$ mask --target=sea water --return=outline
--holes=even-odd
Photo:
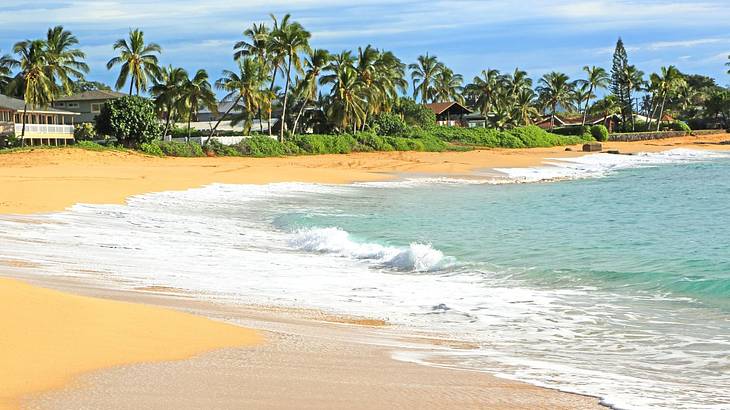
[[[600,154],[560,161],[544,167],[501,170],[505,176],[497,179],[412,178],[399,181],[338,186],[313,184],[217,185],[181,192],[166,192],[132,197],[126,205],[76,205],[67,211],[45,215],[0,217],[0,257],[38,263],[37,273],[105,279],[122,287],[166,286],[236,303],[258,303],[320,308],[328,311],[382,318],[396,325],[432,331],[479,345],[478,349],[452,352],[449,363],[555,388],[598,396],[616,408],[730,409],[730,159],[726,154],[680,149],[662,153],[627,156]]]

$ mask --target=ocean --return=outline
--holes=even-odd
[[[453,366],[479,370],[548,387],[600,397],[605,404],[624,409],[730,409],[730,155],[677,148],[667,152],[629,156],[602,154],[561,160],[542,167],[500,170],[504,176],[478,178],[416,177],[387,182],[334,185],[308,184],[232,185],[217,184],[187,191],[155,193],[131,197],[126,205],[76,205],[65,212],[27,216],[0,216],[0,254],[5,258],[36,263],[35,273],[102,280],[118,288],[165,286],[226,302],[318,308],[330,312],[381,318],[405,329],[422,329],[479,345],[478,349],[444,352]]]

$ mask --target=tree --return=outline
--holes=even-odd
[[[191,120],[202,107],[208,108],[212,113],[217,114],[218,110],[216,97],[212,89],[207,72],[201,68],[195,74],[193,78],[185,77],[180,84],[180,88],[178,104],[178,110],[186,113],[187,121],[187,132],[186,142],[188,142],[191,134]]]
[[[551,110],[551,128],[554,128],[554,121],[558,105],[564,108],[569,106],[573,95],[573,84],[569,81],[569,77],[565,74],[557,72],[551,72],[543,76],[539,81],[538,92],[544,100]]]
[[[230,103],[229,107],[213,128],[205,144],[209,142],[219,125],[230,113],[235,107],[241,107],[242,117],[247,121],[247,128],[250,132],[250,119],[254,112],[258,111],[262,104],[262,89],[266,81],[268,81],[268,74],[264,62],[254,57],[244,57],[238,60],[238,73],[227,70],[223,72],[223,77],[216,82],[216,88],[229,92],[222,101]],[[235,118],[233,123],[237,122],[242,118]]]
[[[178,110],[178,103],[182,90],[183,83],[188,77],[187,71],[181,68],[177,68],[169,65],[167,68],[162,68],[159,77],[154,79],[154,84],[150,89],[158,113],[162,115],[165,119],[165,124],[163,132],[163,136],[167,134],[170,129],[171,122],[174,118]]]
[[[626,115],[627,97],[626,93],[627,89],[627,81],[626,76],[628,64],[628,57],[622,40],[620,37],[617,42],[613,57],[613,63],[611,73],[610,89],[612,93],[616,98],[621,107],[622,122],[626,123]]]
[[[474,77],[473,82],[465,87],[465,92],[469,97],[475,107],[487,118],[492,113],[497,101],[497,94],[501,85],[504,80],[499,71],[494,69],[482,70],[480,76]],[[486,120],[485,125],[486,128]]]
[[[330,54],[326,50],[320,49],[316,49],[311,51],[304,63],[305,71],[305,76],[302,82],[302,91],[301,95],[302,99],[300,109],[296,116],[292,130],[296,133],[299,121],[308,103],[316,98],[318,93],[318,79],[323,69],[328,65],[331,58]]]
[[[72,83],[72,94],[81,93],[83,92],[101,90],[110,91],[113,89],[106,84],[96,81],[88,81],[84,79],[80,79]]]
[[[631,119],[633,132],[635,129],[635,122],[633,112],[633,106],[632,91],[641,91],[645,82],[643,78],[644,73],[633,65],[628,65],[624,74],[626,93],[626,99],[628,103],[628,114]]]
[[[727,62],[724,64],[729,67],[730,67],[730,61]],[[727,73],[730,74],[730,69],[728,69]],[[730,60],[730,56],[729,54],[728,59]]]
[[[12,70],[17,66],[17,62],[10,55],[6,54],[4,55],[0,54],[0,93],[4,92],[10,83],[12,79]]]
[[[19,56],[19,60],[14,60],[11,64],[20,68],[20,72],[10,84],[9,91],[16,94],[22,94],[24,102],[24,109],[22,119],[21,145],[25,144],[24,140],[26,125],[27,109],[29,105],[33,108],[43,108],[48,106],[53,100],[57,91],[49,64],[45,40],[26,40],[15,44],[13,48],[14,53]]]
[[[463,90],[462,84],[463,82],[463,76],[460,74],[455,74],[450,68],[443,67],[435,77],[434,90],[435,99],[441,102],[446,102],[455,101],[463,103],[463,98],[461,94]]]
[[[144,98],[136,96],[128,96],[108,101],[102,108],[96,119],[96,128],[98,133],[116,138],[123,145],[129,147],[136,147],[144,143],[149,143],[160,138],[161,132],[158,119],[155,113],[155,108],[152,102]]]
[[[591,66],[584,66],[582,71],[586,72],[587,78],[581,81],[589,85],[589,97],[585,101],[585,106],[583,112],[582,126],[586,123],[588,109],[590,101],[595,91],[599,89],[604,89],[608,87],[610,80],[607,71],[601,67]]]
[[[522,125],[528,125],[532,124],[532,118],[538,117],[539,113],[534,104],[534,101],[536,96],[534,91],[531,88],[527,87],[521,89],[516,96],[514,109],[515,113],[514,117],[516,122]]]
[[[144,33],[138,29],[134,29],[129,31],[129,39],[120,39],[115,42],[113,47],[115,51],[119,51],[119,55],[111,59],[107,64],[107,69],[110,70],[117,65],[121,66],[119,75],[115,85],[117,90],[122,90],[131,74],[129,89],[129,96],[136,90],[136,95],[139,95],[140,90],[146,91],[149,81],[159,77],[160,71],[158,58],[156,54],[161,54],[161,47],[155,43],[145,44]]]
[[[427,53],[418,57],[417,62],[409,65],[408,69],[412,70],[411,75],[414,91],[414,100],[420,96],[422,103],[434,102],[435,92],[433,85],[438,74],[443,69],[443,64],[439,62],[437,56],[431,56]]]
[[[657,81],[661,103],[657,120],[657,131],[659,131],[664,113],[667,98],[678,89],[682,85],[686,83],[682,75],[676,67],[672,65],[666,67],[661,67],[661,73],[656,77],[655,81]]]
[[[310,52],[309,41],[311,34],[305,30],[303,26],[297,22],[289,23],[289,15],[287,14],[280,25],[272,32],[271,44],[274,49],[282,50],[286,58],[286,72],[280,134],[280,141],[284,142],[284,135],[286,128],[289,91],[291,82],[292,67],[301,72],[300,52]]]
[[[49,76],[57,80],[60,88],[59,94],[62,92],[68,95],[72,94],[74,84],[73,79],[82,80],[85,74],[89,72],[89,66],[83,61],[86,57],[84,52],[74,46],[78,45],[78,40],[71,32],[66,30],[61,25],[48,29],[45,45]]]

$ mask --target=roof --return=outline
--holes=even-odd
[[[126,94],[120,93],[115,91],[107,90],[92,90],[69,96],[65,96],[57,98],[56,101],[75,101],[98,100],[104,100],[120,98],[126,96]]]
[[[583,116],[570,117],[562,116],[557,114],[554,116],[556,125],[567,126],[577,126],[583,124]],[[603,122],[606,118],[610,118],[616,116],[616,114],[611,114],[604,117],[603,115],[595,116],[590,116],[586,118],[586,124],[591,125]],[[547,123],[551,123],[551,115],[546,115],[542,120],[537,122],[537,124]]]
[[[471,113],[472,111],[457,102],[442,102],[440,103],[423,104],[425,107],[430,109],[434,114],[439,115],[449,110],[453,106],[457,106],[468,113]]]
[[[217,109],[219,114],[224,114],[233,106],[234,102],[232,101],[223,101],[218,103]],[[197,114],[211,114],[211,110],[207,107],[203,107],[197,111]],[[241,113],[241,108],[240,104],[232,108],[232,113]]]
[[[0,108],[6,108],[11,110],[20,112],[24,111],[25,107],[25,102],[22,100],[10,97],[0,94]],[[33,113],[48,113],[52,114],[75,115],[79,115],[79,113],[71,112],[57,109],[49,107],[36,109],[29,106],[27,109],[28,112]]]

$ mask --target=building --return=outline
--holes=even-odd
[[[442,103],[436,103],[426,104],[424,105],[436,115],[436,120],[438,125],[463,127],[466,126],[465,116],[472,113],[472,111],[461,104],[457,102],[446,102]]]
[[[77,122],[82,123],[88,122],[93,123],[96,117],[101,111],[101,109],[106,102],[114,99],[126,96],[126,94],[107,90],[92,90],[69,96],[60,97],[53,103],[53,107],[59,109],[79,113]]]
[[[27,145],[38,145],[42,144],[53,145],[64,145],[74,139],[74,123],[77,122],[78,113],[51,108],[42,108],[26,107],[24,101],[0,94],[0,139],[5,141],[5,137],[14,135],[19,138],[23,132],[23,116],[25,111],[25,135],[24,140]],[[4,145],[4,143],[0,140],[0,145]]]
[[[571,127],[578,127],[583,125],[583,119],[582,115],[572,117],[556,114],[553,121],[553,115],[547,115],[534,124],[544,129]],[[602,124],[611,132],[619,126],[620,118],[617,114],[613,114],[606,116],[589,116],[586,118],[585,125],[589,126]]]

